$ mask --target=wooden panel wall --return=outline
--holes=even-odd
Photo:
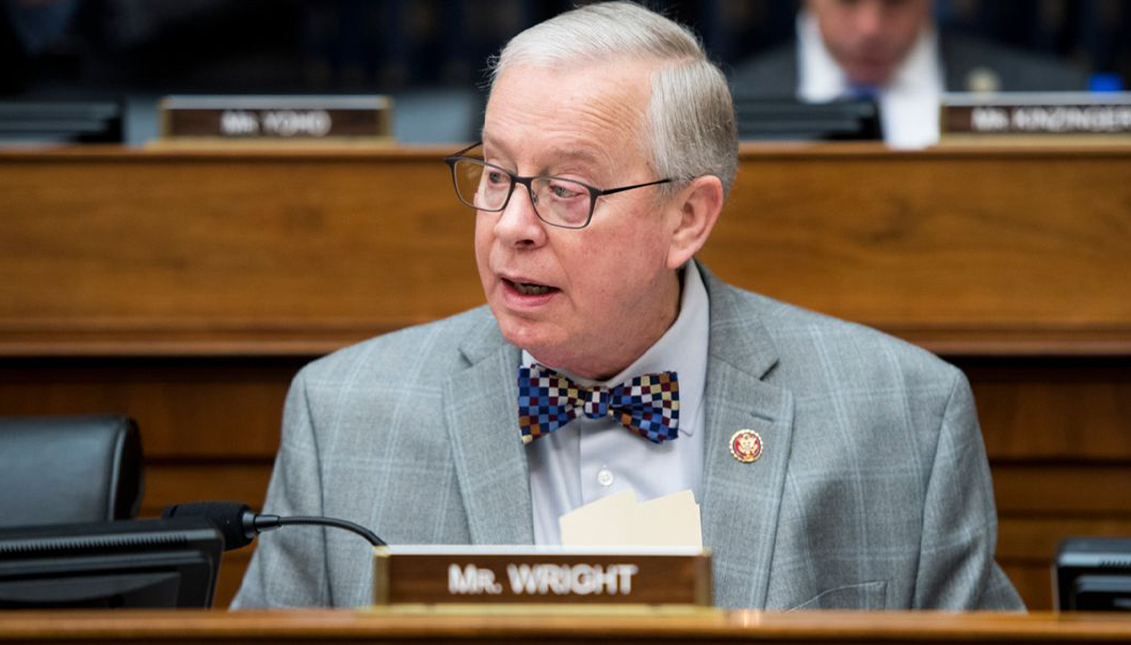
[[[277,440],[283,395],[293,373],[309,359],[360,338],[458,311],[482,302],[470,246],[473,215],[455,203],[439,151],[142,153],[98,148],[50,153],[0,153],[0,414],[130,413],[142,426],[148,467],[144,513],[190,498],[262,501]],[[744,149],[738,185],[703,258],[719,276],[748,288],[881,328],[941,352],[968,372],[976,392],[1002,519],[999,558],[1033,609],[1050,607],[1048,566],[1057,541],[1069,534],[1131,534],[1131,306],[1131,149],[890,152],[871,147],[836,147]],[[224,569],[218,602],[233,595],[249,553],[235,552]]]
[[[440,151],[143,153],[96,149],[51,153],[0,153],[0,273],[9,278],[0,282],[0,349],[5,353],[284,353],[324,351],[354,338],[450,314],[482,302],[471,248],[472,212],[456,203]],[[1120,278],[1131,271],[1131,181],[1131,148],[899,152],[851,145],[813,148],[746,148],[733,195],[702,257],[718,275],[747,288],[895,332],[949,352],[1034,353],[1053,351],[1127,354],[1131,329],[1131,283]]]
[[[999,358],[950,357],[968,374],[973,386],[993,474],[1000,522],[998,559],[1032,609],[1052,608],[1050,558],[1062,538],[1074,535],[1131,536],[1131,363],[1126,357],[1061,357]]]

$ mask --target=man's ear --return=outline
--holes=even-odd
[[[723,206],[724,194],[722,183],[718,177],[708,175],[696,178],[678,194],[673,207],[677,209],[677,215],[669,247],[667,266],[673,269],[680,267],[701,248],[708,238]]]

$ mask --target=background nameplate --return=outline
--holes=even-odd
[[[957,93],[944,95],[940,119],[941,136],[945,139],[954,135],[985,138],[1038,136],[1043,137],[1131,135],[1131,93],[1003,93],[997,94]]]
[[[161,104],[162,135],[164,139],[263,140],[384,139],[391,136],[391,100],[384,96],[308,96],[304,97],[272,96],[175,96],[164,99]]]

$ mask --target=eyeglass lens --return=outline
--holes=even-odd
[[[549,223],[572,227],[582,226],[587,222],[591,208],[591,194],[585,185],[568,180],[549,177],[538,177],[531,182],[535,210],[541,218]],[[460,199],[467,205],[486,211],[502,210],[510,191],[511,177],[505,172],[474,160],[460,160],[455,163],[454,172],[456,186]]]

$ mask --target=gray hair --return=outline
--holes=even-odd
[[[733,184],[737,165],[737,134],[733,102],[725,76],[707,57],[697,37],[686,28],[633,2],[604,2],[583,6],[526,29],[513,38],[490,63],[491,87],[506,68],[519,64],[553,67],[609,60],[618,57],[641,59],[658,59],[661,63],[651,80],[652,90],[645,127],[646,149],[650,146],[652,166],[659,175],[685,181],[705,174],[719,177],[727,196]],[[665,186],[669,196],[679,189],[679,184]]]

